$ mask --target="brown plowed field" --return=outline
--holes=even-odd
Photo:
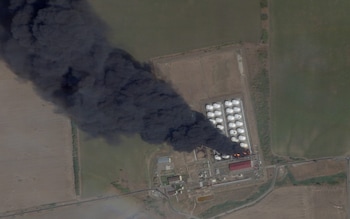
[[[346,218],[346,190],[344,185],[342,186],[333,187],[323,186],[310,186],[284,187],[276,189],[272,193],[259,203],[253,207],[247,208],[223,217],[222,219],[240,218],[241,219],[269,219],[273,218],[293,219],[342,219]]]
[[[54,107],[49,103],[44,101],[36,95],[30,83],[20,82],[10,70],[5,67],[5,64],[0,62],[0,172],[0,212],[24,208],[44,204],[58,202],[68,200],[75,198],[74,192],[72,156],[72,143],[70,122],[66,117],[54,113]]]
[[[299,181],[305,180],[311,178],[323,176],[334,175],[341,172],[345,172],[346,170],[346,165],[347,165],[345,160],[320,160],[322,161],[311,162],[303,164],[291,165],[289,168],[293,175],[296,180]]]

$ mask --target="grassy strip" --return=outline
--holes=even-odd
[[[78,130],[75,124],[71,121],[72,140],[72,145],[73,149],[72,153],[73,159],[73,165],[74,177],[74,181],[75,191],[76,195],[80,195],[80,170],[79,163],[78,144],[78,138],[77,133],[78,135]]]
[[[347,177],[345,172],[343,172],[336,174],[328,176],[324,176],[312,178],[300,181],[295,180],[294,176],[289,172],[288,175],[293,185],[297,186],[299,185],[303,185],[307,186],[312,185],[335,185],[340,183],[347,179],[345,178]]]
[[[239,201],[227,201],[218,205],[216,205],[210,208],[203,212],[199,215],[202,218],[209,218],[221,213],[222,213],[246,204],[255,200],[258,198],[268,190],[270,186],[271,182],[269,182],[259,187],[258,191],[251,196],[246,199],[247,200]]]
[[[120,183],[116,182],[112,182],[111,184],[118,190],[123,193],[129,193],[130,191],[131,190],[127,187],[122,186]]]
[[[283,161],[283,160],[273,156],[271,149],[270,142],[271,141],[270,136],[270,118],[269,98],[270,92],[269,77],[267,69],[263,68],[251,81],[252,97],[254,107],[257,121],[257,125],[261,148],[264,158],[266,161],[274,163],[279,163]],[[259,59],[263,59],[268,56],[264,52],[260,52]]]

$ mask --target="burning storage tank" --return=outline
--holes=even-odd
[[[237,106],[241,105],[240,104],[240,101],[235,99],[232,100],[232,105]]]
[[[228,125],[229,128],[235,128],[238,126],[233,122],[229,122]]]
[[[210,118],[214,118],[215,116],[216,115],[212,112],[207,112],[207,117]]]
[[[206,110],[209,111],[213,111],[214,109],[213,105],[209,104],[206,105]]]
[[[230,101],[225,101],[225,103],[224,103],[226,107],[230,107],[234,104]]]
[[[227,114],[233,114],[234,112],[235,111],[231,108],[226,108],[226,110],[225,110]]]
[[[239,133],[235,130],[232,130],[232,128],[229,132],[229,133],[231,136],[235,136]]]

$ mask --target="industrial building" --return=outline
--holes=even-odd
[[[240,170],[247,169],[252,167],[251,162],[251,160],[247,160],[245,161],[244,161],[232,163],[229,164],[229,170],[231,171]]]

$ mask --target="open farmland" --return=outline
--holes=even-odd
[[[221,219],[229,219],[233,218],[248,219],[258,218],[263,219],[277,218],[292,219],[298,218],[299,219],[342,219],[346,218],[346,190],[344,185],[339,187],[331,186],[309,186],[287,187],[279,188],[275,190],[268,196],[256,205],[253,206],[228,215]]]
[[[327,0],[320,0],[316,2],[311,0],[295,0],[291,1],[270,1],[271,31],[271,67],[272,101],[272,143],[273,151],[280,155],[307,157],[317,157],[337,155],[342,155],[349,152],[350,136],[348,132],[350,128],[350,101],[348,101],[350,92],[350,75],[348,71],[350,67],[350,46],[349,42],[350,34],[350,1],[346,0],[331,1]]]
[[[80,132],[80,156],[82,184],[82,196],[85,197],[98,196],[113,191],[112,182],[119,190],[119,192],[125,192],[148,188],[148,163],[147,159],[151,153],[160,146],[153,145],[143,142],[139,136],[126,137],[122,136],[118,145],[111,145],[107,143],[102,139],[92,139],[86,136],[84,133]]]
[[[130,0],[126,1],[94,0],[89,0],[92,6],[103,20],[106,22],[110,29],[110,39],[115,45],[128,51],[139,59],[146,60],[152,57],[190,50],[207,46],[220,44],[230,42],[238,43],[239,41],[252,42],[258,42],[260,37],[260,30],[259,1],[225,0],[166,0],[146,1]]]
[[[53,105],[41,99],[34,91],[30,83],[21,83],[12,72],[1,61],[0,66],[0,146],[0,212],[30,207],[45,204],[70,200],[75,199],[73,175],[72,152],[72,143],[70,122],[65,116],[54,113],[54,109]]]

